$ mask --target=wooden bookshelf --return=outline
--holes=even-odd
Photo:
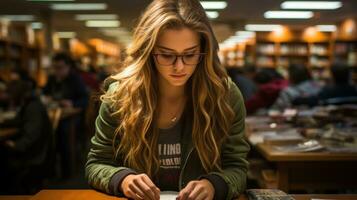
[[[94,66],[110,66],[117,65],[120,61],[120,46],[116,44],[105,41],[101,39],[95,38],[91,39],[87,42],[88,45],[91,49],[91,53],[90,57]]]
[[[25,25],[14,24],[7,26],[8,30],[3,31],[8,34],[1,34],[0,41],[0,72],[2,80],[9,80],[9,73],[14,70],[19,70],[21,69],[26,71],[36,80],[39,71],[41,67],[41,57],[42,47],[38,46],[34,37],[35,33]]]
[[[245,45],[239,44],[238,44],[233,47],[228,49],[223,50],[220,55],[223,60],[223,62],[222,64],[228,67],[242,67],[244,66],[246,61],[245,62],[246,57],[245,52]]]
[[[317,68],[328,68],[331,64],[332,48],[331,44],[332,35],[330,34],[318,32],[314,29],[308,28],[310,30],[290,30],[286,27],[279,33],[267,32],[257,32],[255,63],[257,67],[264,67],[268,66],[275,67],[281,67],[285,68],[291,64],[304,64],[312,69]]]
[[[319,32],[316,27],[308,27],[302,30],[292,30],[284,26],[281,30],[272,32],[256,32],[255,39],[243,45],[244,47],[239,49],[234,47],[220,51],[222,63],[228,65],[242,66],[248,64],[253,64],[258,67],[271,67],[283,69],[292,64],[302,64],[307,66],[310,70],[315,78],[320,79],[326,79],[330,77],[329,69],[332,64],[339,63],[351,67],[352,74],[352,78],[356,84],[357,82],[357,19],[347,19],[338,24],[337,32]]]

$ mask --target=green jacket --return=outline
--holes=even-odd
[[[230,104],[235,112],[235,117],[229,135],[222,145],[221,154],[222,172],[215,171],[210,173],[220,176],[227,184],[228,188],[228,193],[225,199],[231,199],[240,195],[245,190],[246,182],[246,175],[248,167],[248,163],[246,159],[247,154],[250,149],[248,143],[244,140],[245,124],[245,109],[242,96],[236,85],[230,80]],[[96,120],[96,131],[95,135],[92,139],[92,147],[88,155],[88,159],[86,165],[86,176],[91,186],[107,193],[114,194],[109,187],[109,183],[114,174],[126,168],[120,160],[115,160],[112,144],[114,133],[118,123],[115,118],[111,117],[109,105],[103,103],[100,108],[99,114]],[[184,188],[186,184],[192,180],[196,180],[207,174],[204,170],[199,159],[197,151],[194,149],[191,138],[192,120],[186,117],[185,122],[185,129],[182,144],[182,163],[179,184],[180,189]]]

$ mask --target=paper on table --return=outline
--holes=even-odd
[[[162,191],[160,194],[160,200],[176,200],[177,195],[178,197],[178,192],[170,191]]]
[[[264,137],[268,135],[276,135],[278,134],[274,131],[258,131],[260,132],[256,132],[250,135],[248,139],[250,143],[251,142],[254,146],[255,145],[259,143],[262,143],[264,141]]]

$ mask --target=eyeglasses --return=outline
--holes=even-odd
[[[197,53],[181,54],[177,54],[159,53],[152,54],[155,58],[158,64],[166,66],[173,65],[175,64],[178,58],[181,58],[183,63],[186,65],[195,65],[199,63],[201,60],[203,56],[204,58],[205,53]]]

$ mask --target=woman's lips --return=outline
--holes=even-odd
[[[181,78],[186,76],[186,74],[171,74],[170,76],[174,78]]]

